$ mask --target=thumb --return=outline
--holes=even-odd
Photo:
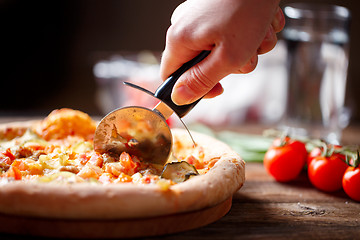
[[[180,105],[189,104],[195,101],[208,93],[217,83],[217,79],[209,78],[203,70],[203,64],[199,63],[191,68],[180,77],[176,83],[173,89],[172,94],[172,99],[175,104]]]

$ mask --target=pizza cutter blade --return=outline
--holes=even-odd
[[[162,84],[158,88],[154,93],[133,84],[127,83],[126,84],[141,90],[155,97],[160,101],[152,110],[150,109],[138,106],[130,106],[117,109],[111,112],[102,119],[98,125],[94,137],[94,149],[101,153],[108,152],[119,155],[123,152],[139,157],[141,161],[164,165],[167,161],[171,153],[172,145],[172,136],[171,131],[166,121],[174,112],[180,118],[186,115],[201,99],[187,105],[176,105],[171,99],[171,93],[174,86],[179,77],[190,68],[204,59],[211,51],[203,51],[196,57],[183,65],[176,71]]]

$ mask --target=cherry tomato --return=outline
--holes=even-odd
[[[310,181],[314,186],[320,190],[328,192],[336,191],[342,188],[342,178],[344,173],[348,166],[344,161],[341,154],[336,153],[329,156],[319,156],[314,158],[310,163],[308,167],[308,176]]]
[[[322,153],[322,149],[318,147],[316,147],[312,149],[308,155],[307,162],[307,166],[309,166],[311,161],[315,158],[321,155]]]
[[[281,182],[285,182],[293,180],[297,177],[303,168],[306,162],[307,154],[305,144],[299,141],[293,140],[287,137],[283,141],[276,139],[271,147],[269,148],[264,157],[264,166],[270,175],[274,177],[277,181]]]
[[[311,161],[316,157],[321,156],[323,153],[324,149],[321,147],[316,147],[314,148],[309,152],[307,160],[307,166],[309,166]],[[326,146],[329,148],[333,147],[336,151],[337,150],[341,149],[341,146],[337,145],[330,145]],[[345,158],[345,157],[339,154],[339,156],[341,156],[344,160]]]
[[[343,188],[345,192],[348,196],[354,200],[359,201],[360,201],[360,168],[358,167],[351,167],[351,166],[347,168],[343,176],[342,183]]]

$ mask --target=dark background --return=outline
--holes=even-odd
[[[1,36],[0,44],[1,74],[0,115],[33,115],[46,114],[55,108],[68,107],[81,110],[94,115],[101,114],[95,102],[96,83],[92,71],[93,66],[103,55],[124,51],[150,50],[159,51],[164,50],[166,30],[169,26],[171,13],[182,1],[178,0],[106,0],[40,1],[0,0],[0,22]],[[341,1],[322,1],[318,0],[310,2],[324,2],[336,4],[348,7],[352,11],[351,40],[351,49],[346,103],[353,111],[352,123],[360,123],[360,99],[358,95],[360,87],[360,62],[356,59],[360,52],[359,46],[355,43],[360,42],[360,14],[359,1],[355,0]],[[281,5],[291,2],[296,1],[281,1]]]

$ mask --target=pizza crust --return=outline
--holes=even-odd
[[[204,148],[206,160],[219,159],[216,163],[206,174],[194,177],[182,183],[171,186],[168,190],[162,190],[156,185],[137,185],[129,183],[104,185],[87,183],[61,184],[51,183],[29,183],[18,181],[3,183],[0,187],[0,213],[22,216],[62,219],[122,219],[152,217],[173,214],[198,210],[213,206],[227,199],[240,189],[245,180],[245,163],[238,154],[225,144],[213,138],[203,134],[192,132],[195,142]],[[186,131],[181,129],[172,129],[173,136],[188,144],[191,140]],[[29,122],[23,125],[15,124],[19,127],[24,126],[29,127]],[[10,127],[15,125],[6,125]],[[4,129],[3,125],[0,130]]]

